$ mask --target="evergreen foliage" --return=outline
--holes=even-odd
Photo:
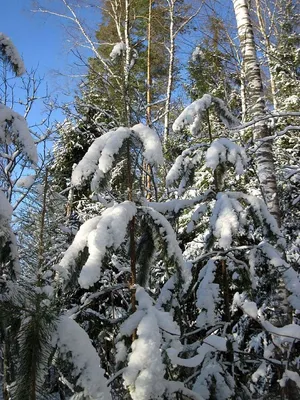
[[[166,36],[167,30],[184,28],[189,21],[183,11],[190,12],[192,5],[180,0],[157,2],[138,0],[121,2],[103,1],[103,20],[97,32],[98,48],[88,63],[88,75],[82,84],[74,106],[65,108],[66,120],[56,127],[58,135],[50,161],[39,163],[36,147],[24,118],[0,103],[1,187],[0,192],[0,302],[3,390],[5,400],[67,399],[72,400],[131,400],[176,399],[210,400],[297,399],[300,394],[299,353],[300,329],[299,224],[299,145],[295,133],[298,129],[298,60],[294,1],[289,1],[285,10],[281,2],[263,1],[263,11],[279,9],[284,18],[276,19],[270,47],[258,26],[263,27],[258,5],[251,11],[256,34],[263,44],[265,66],[254,66],[258,72],[268,68],[264,82],[266,90],[275,82],[277,103],[272,92],[266,103],[270,110],[254,114],[254,121],[242,122],[240,116],[250,119],[251,113],[241,109],[250,104],[259,107],[251,96],[254,87],[242,89],[249,71],[240,71],[234,55],[241,56],[223,20],[214,13],[208,16],[207,33],[191,56],[187,89],[192,102],[175,116],[180,96],[173,91],[174,101],[167,111],[173,124],[167,146],[162,145],[161,134],[165,129],[161,116],[150,126],[154,111],[160,114],[159,105],[147,105],[147,63],[151,62],[152,102],[162,101],[171,79],[167,72],[171,38]],[[255,158],[274,140],[275,195],[280,199],[281,223],[264,197],[263,181],[258,180]],[[23,67],[12,44],[0,33],[0,51],[18,75]],[[17,238],[12,229],[13,200],[17,190],[24,201],[16,221],[19,232]],[[149,4],[153,11],[153,44],[150,58],[145,33],[149,23]],[[11,170],[20,165],[19,188],[13,183]],[[243,0],[233,0],[239,20],[239,7],[250,6]],[[22,176],[30,163],[35,169],[35,176]],[[251,134],[263,127],[264,135]]]

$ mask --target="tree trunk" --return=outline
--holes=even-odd
[[[270,77],[270,87],[272,96],[272,100],[275,111],[277,108],[276,87],[276,86],[273,74],[270,67],[271,65],[270,55],[271,53],[271,46],[270,37],[267,33],[267,30],[265,21],[263,17],[262,9],[262,5],[260,0],[255,0],[256,11],[258,20],[258,24],[261,35],[262,35],[265,48],[266,52],[266,58],[268,66]]]
[[[153,0],[149,0],[148,21],[148,25],[147,40],[148,44],[147,55],[147,97],[146,102],[147,100],[146,117],[146,122],[149,127],[152,123],[151,112],[152,90],[152,84],[151,61],[151,56],[152,34],[152,29],[151,31],[152,23],[152,6]],[[146,195],[147,200],[151,201],[151,174],[152,172],[150,164],[144,163],[144,184]]]
[[[164,121],[164,132],[163,139],[164,147],[165,149],[168,141],[169,133],[170,118],[171,102],[171,96],[173,84],[174,76],[174,72],[175,50],[175,44],[174,21],[174,8],[175,4],[174,0],[170,0],[168,3],[169,9],[170,22],[169,31],[169,36],[170,44],[167,49],[169,53],[168,81],[167,86],[167,90],[165,107],[164,114],[165,112]]]
[[[248,90],[248,95],[249,115],[254,119],[258,120],[253,130],[253,134],[254,140],[262,139],[270,135],[266,121],[259,121],[262,117],[266,115],[262,81],[260,67],[258,63],[257,58],[254,37],[247,0],[233,0],[233,4],[235,12],[244,66],[245,77]],[[258,149],[256,155],[257,171],[260,183],[262,194],[269,210],[276,220],[279,226],[281,221],[280,210],[276,181],[274,161],[272,151],[272,143],[269,141],[265,142],[261,140],[261,144]]]

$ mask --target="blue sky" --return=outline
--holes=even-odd
[[[38,67],[39,75],[46,75],[47,79],[50,79],[50,71],[54,69],[59,69],[64,68],[68,61],[67,53],[63,47],[64,33],[59,21],[44,14],[34,13],[31,12],[31,0],[10,0],[2,2],[6,4],[1,6],[0,21],[0,31],[10,37],[18,49],[24,60],[27,70]]]
[[[0,21],[0,30],[13,41],[24,61],[27,70],[37,69],[37,76],[43,77],[39,92],[39,96],[44,96],[47,91],[54,96],[59,94],[58,88],[60,84],[53,70],[58,70],[62,71],[66,70],[70,57],[64,45],[64,31],[60,20],[44,14],[30,12],[32,8],[31,0],[8,0],[1,6]],[[42,119],[42,113],[45,108],[42,102],[36,102],[34,107],[28,118],[29,125],[33,125]],[[21,84],[20,78],[16,78],[15,82],[16,86],[15,92],[19,99],[24,97],[24,93],[18,88]],[[54,119],[62,119],[61,113],[56,112]],[[20,112],[17,106],[15,106],[16,110]]]
[[[66,75],[71,72],[72,64],[76,61],[70,50],[71,47],[68,35],[63,24],[65,21],[59,18],[43,13],[35,13],[31,11],[34,8],[31,0],[2,0],[0,19],[0,32],[2,32],[11,39],[21,55],[24,61],[27,70],[36,69],[37,75],[43,78],[40,90],[40,95],[44,95],[46,91],[54,97],[58,96],[60,103],[72,99],[64,94],[75,88],[78,81],[58,76],[57,71]],[[35,106],[29,118],[29,124],[33,124],[35,120],[39,119],[42,109],[42,103]],[[48,7],[58,10],[63,5],[59,2],[52,1],[40,0],[39,2]],[[94,12],[90,19],[98,22],[101,19]],[[18,96],[22,96],[21,92],[17,90],[20,85],[20,77],[16,81],[16,85]],[[63,119],[59,112],[54,115],[59,119]]]

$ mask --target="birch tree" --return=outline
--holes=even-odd
[[[266,106],[260,67],[258,63],[252,25],[250,17],[249,9],[247,0],[233,0],[233,4],[237,23],[237,26],[243,59],[244,71],[248,89],[248,95],[249,113],[253,119],[258,120],[253,129],[253,140],[261,140],[261,144],[258,149],[256,155],[257,172],[263,196],[268,208],[280,225],[281,217],[275,171],[274,161],[272,151],[272,145],[270,141],[262,140],[270,134],[267,123],[263,118],[266,114]]]

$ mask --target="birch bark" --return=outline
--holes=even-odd
[[[254,119],[258,120],[257,124],[254,126],[253,133],[254,140],[266,138],[269,134],[267,123],[263,120],[259,121],[262,117],[266,115],[265,102],[260,67],[258,63],[252,26],[247,0],[233,0],[233,4],[237,23],[238,32],[243,60],[245,77],[248,90],[248,95],[249,115]],[[274,162],[272,150],[272,143],[269,141],[262,141],[256,155],[256,159],[257,171],[260,183],[262,194],[269,210],[280,226],[281,216],[277,188]]]

